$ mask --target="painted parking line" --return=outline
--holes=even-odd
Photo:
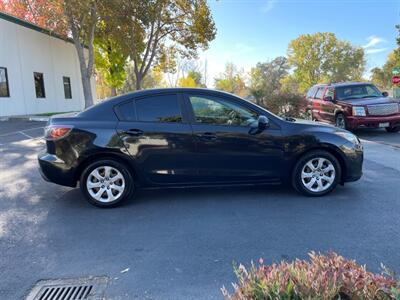
[[[0,146],[3,145],[7,144],[21,141],[26,140],[35,139],[43,137],[43,131],[44,127],[34,127],[36,128],[31,128],[24,130],[16,131],[0,135]]]

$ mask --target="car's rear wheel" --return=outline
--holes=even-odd
[[[336,115],[335,120],[335,126],[342,129],[347,129],[347,125],[345,116],[343,115],[345,114],[340,113]]]
[[[395,133],[400,131],[400,126],[395,126],[397,127],[386,127],[385,130],[390,133]]]
[[[100,207],[113,207],[120,204],[130,196],[134,188],[132,176],[128,168],[119,162],[111,159],[100,160],[93,163],[86,167],[81,176],[80,181],[80,186],[81,190],[91,204]]]
[[[341,177],[341,169],[340,164],[334,156],[328,152],[321,150],[317,150],[306,154],[298,161],[294,169],[292,182],[295,189],[301,193],[308,196],[322,196],[327,194],[334,190],[338,183]]]

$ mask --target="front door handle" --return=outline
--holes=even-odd
[[[132,136],[139,136],[143,135],[144,132],[142,130],[136,129],[130,129],[125,131],[124,132],[124,133]]]
[[[212,140],[216,140],[217,138],[218,137],[214,134],[209,132],[207,132],[197,135],[202,139],[212,141]]]

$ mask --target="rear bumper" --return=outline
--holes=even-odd
[[[400,114],[396,114],[396,115],[387,116],[373,117],[368,116],[364,117],[357,117],[351,116],[347,117],[347,125],[349,129],[354,129],[360,127],[378,128],[380,123],[389,123],[389,127],[393,127],[400,126]]]
[[[76,187],[77,181],[75,177],[75,170],[67,165],[66,163],[55,155],[46,152],[38,154],[39,170],[41,175],[44,180],[55,183],[60,185],[72,187]]]

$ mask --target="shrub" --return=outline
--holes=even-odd
[[[231,300],[259,300],[263,299],[270,300],[304,300],[309,299],[334,300],[339,299],[348,300],[363,299],[367,300],[394,299],[400,300],[400,286],[392,274],[385,269],[381,274],[376,274],[366,271],[365,266],[361,266],[352,260],[348,260],[334,253],[322,255],[311,252],[309,260],[299,260],[289,263],[284,261],[278,264],[265,265],[261,259],[258,266],[252,263],[249,272],[242,264],[234,268],[239,283],[233,284],[234,293],[230,295],[225,287],[221,288],[225,298]]]
[[[304,96],[296,94],[286,93],[280,93],[278,94],[274,94],[270,95],[261,101],[260,105],[264,106],[265,108],[274,113],[281,116],[296,117],[304,117],[303,112],[304,114],[306,103]]]

